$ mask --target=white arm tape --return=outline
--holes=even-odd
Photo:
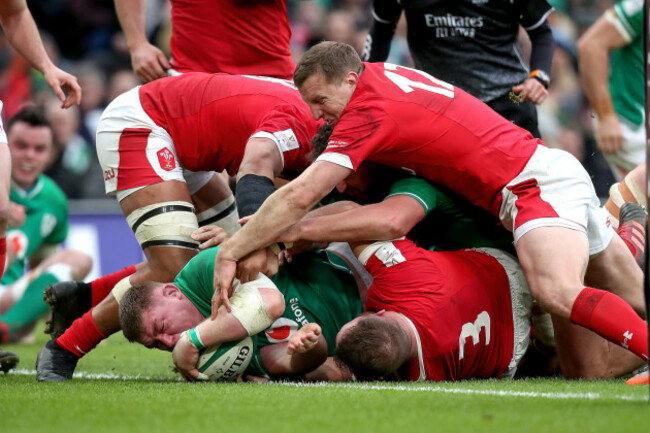
[[[265,301],[258,289],[271,289],[278,290],[275,284],[267,277],[260,273],[255,280],[242,284],[236,277],[233,281],[233,294],[230,299],[231,307],[231,313],[242,325],[249,335],[253,335],[258,333],[269,327],[274,322],[267,312]]]

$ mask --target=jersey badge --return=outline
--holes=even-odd
[[[171,171],[176,168],[176,164],[174,155],[168,148],[164,147],[164,148],[157,152],[159,163],[161,168],[166,171]]]
[[[45,213],[41,221],[40,230],[41,237],[46,238],[50,234],[51,234],[55,227],[57,222],[57,220],[55,216],[51,214]]]

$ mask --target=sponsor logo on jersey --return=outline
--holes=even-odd
[[[476,34],[476,29],[484,27],[484,18],[481,16],[477,17],[473,16],[457,16],[448,13],[444,15],[425,14],[425,22],[428,27],[435,28],[435,34],[436,38],[458,37],[463,37],[474,38]],[[473,0],[473,3],[478,4],[482,2],[487,2],[487,0]]]
[[[176,164],[174,154],[166,147],[157,152],[157,154],[160,166],[163,170],[170,171],[176,168]]]
[[[294,333],[299,329],[299,325],[293,320],[283,317],[278,318],[265,332],[267,339],[270,343],[277,343],[289,340]]]
[[[111,179],[115,178],[116,175],[114,169],[111,168],[110,170],[104,170],[104,180],[107,181]]]
[[[347,146],[348,144],[347,142],[339,140],[329,140],[327,146],[329,148],[338,148]]]
[[[290,307],[294,315],[296,322],[297,322],[302,326],[300,327],[307,325],[309,322],[305,316],[303,311],[300,306],[298,298],[292,298],[290,301]]]
[[[41,221],[40,231],[41,237],[45,238],[50,234],[51,234],[55,227],[57,222],[55,215],[45,213]]]

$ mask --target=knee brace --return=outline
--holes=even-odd
[[[201,212],[196,216],[199,226],[214,225],[218,226],[224,229],[229,235],[233,235],[240,227],[238,222],[239,218],[235,202],[234,196],[230,195],[229,197],[218,203],[206,210]]]
[[[166,246],[196,250],[198,249],[198,243],[191,238],[191,233],[198,228],[197,218],[194,213],[194,207],[189,203],[182,201],[173,201],[154,204],[142,207],[134,211],[127,217],[127,221],[134,233],[138,242],[143,249],[152,246]]]

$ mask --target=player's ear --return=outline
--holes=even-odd
[[[356,87],[357,84],[359,80],[359,76],[356,72],[350,71],[345,75],[344,82],[344,83],[351,87]]]
[[[167,297],[180,298],[182,294],[182,293],[178,287],[173,284],[169,283],[168,283],[163,286],[162,291],[163,296]]]

